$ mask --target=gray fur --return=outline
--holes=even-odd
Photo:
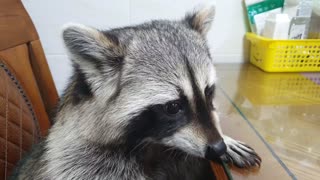
[[[150,22],[136,26],[102,31],[81,25],[70,25],[64,29],[63,36],[67,48],[74,66],[74,73],[66,90],[61,98],[53,126],[46,140],[36,149],[32,153],[16,172],[16,179],[53,179],[57,180],[72,179],[108,179],[112,180],[127,179],[210,179],[214,178],[208,161],[204,159],[206,146],[223,138],[227,145],[227,153],[222,158],[226,161],[231,161],[239,167],[250,167],[260,165],[261,160],[251,148],[222,134],[216,111],[212,110],[204,117],[210,117],[210,122],[206,122],[211,128],[201,125],[197,110],[200,101],[212,104],[206,100],[204,90],[209,86],[213,86],[216,82],[216,74],[205,37],[214,16],[214,8],[206,8],[187,15],[183,20],[171,21],[162,20]],[[190,114],[189,121],[173,130],[162,130],[155,134],[150,130],[136,132],[132,127],[140,127],[149,122],[142,118],[149,115],[147,110],[180,98],[181,93],[187,98]]]

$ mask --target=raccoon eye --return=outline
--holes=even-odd
[[[215,85],[210,86],[212,87],[206,87],[205,90],[205,96],[208,98],[213,98],[213,97],[215,93]]]
[[[182,110],[182,107],[180,103],[175,101],[174,102],[170,102],[166,104],[165,104],[164,108],[165,112],[171,115],[174,115],[178,113]]]
[[[210,86],[209,88],[209,86],[205,88],[205,94],[209,108],[213,111],[216,110],[213,103],[213,99],[215,95],[215,85]]]

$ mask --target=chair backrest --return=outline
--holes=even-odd
[[[46,136],[50,123],[49,114],[57,102],[58,96],[37,32],[29,16],[20,0],[0,0],[0,179],[6,179],[12,171],[15,165],[20,159],[31,147],[35,143],[39,142],[40,139]]]

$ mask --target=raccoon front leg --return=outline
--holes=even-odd
[[[223,137],[227,147],[227,152],[221,157],[224,162],[231,163],[237,167],[242,168],[260,167],[261,161],[261,159],[257,153],[249,146],[242,142],[233,139],[227,136]]]

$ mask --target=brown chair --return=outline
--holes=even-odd
[[[10,175],[16,164],[27,151],[29,151],[33,144],[37,143],[46,136],[50,125],[49,115],[56,104],[58,99],[58,95],[40,42],[37,32],[29,16],[20,0],[0,0],[0,180],[5,179]],[[226,173],[220,164],[213,163],[213,169],[216,175],[220,179],[227,179]]]
[[[51,111],[57,102],[58,96],[37,32],[30,18],[20,0],[0,0],[0,179],[5,179],[10,175],[15,165],[27,151],[29,151],[32,145],[45,137],[50,126],[49,115]]]

